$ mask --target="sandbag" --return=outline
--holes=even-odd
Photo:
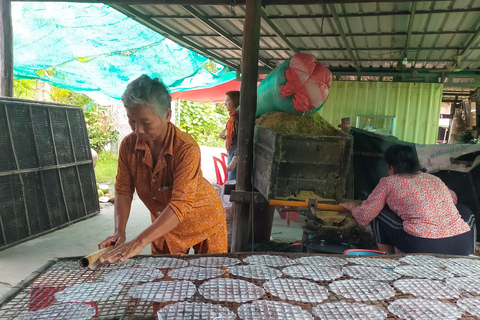
[[[331,73],[326,66],[316,61],[312,55],[298,53],[285,61],[272,71],[259,85],[257,91],[257,105],[256,118],[268,112],[279,111],[295,114],[302,114],[315,112],[321,109],[327,98],[332,79]]]

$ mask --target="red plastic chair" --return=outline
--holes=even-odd
[[[221,153],[221,158],[224,163],[228,166],[228,154],[224,153]]]
[[[214,162],[216,177],[218,186],[219,185],[224,185],[228,178],[227,166],[225,162],[218,158],[214,156],[212,156]],[[223,179],[222,176],[220,166],[223,170]]]

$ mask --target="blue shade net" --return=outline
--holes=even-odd
[[[38,79],[59,87],[75,91],[97,91],[115,99],[120,99],[128,83],[142,74],[161,78],[172,92],[211,87],[228,81],[235,77],[235,72],[220,65],[217,74],[206,70],[208,59],[175,43],[161,35],[106,5],[94,4],[12,2],[12,13],[14,40],[14,70],[16,78]]]

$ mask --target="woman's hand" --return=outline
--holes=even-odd
[[[349,211],[353,213],[355,209],[360,205],[354,202],[346,202],[344,203],[339,204]]]
[[[126,241],[126,237],[123,233],[123,235],[115,235],[117,234],[108,237],[98,245],[99,249],[102,249],[107,247],[111,245],[114,245],[114,248],[116,248],[120,245],[124,243]]]
[[[122,262],[130,258],[139,254],[143,250],[144,246],[137,239],[131,240],[133,241],[123,243],[115,247],[115,249],[104,255],[100,259],[100,263],[109,263],[109,264],[118,262],[118,261]]]

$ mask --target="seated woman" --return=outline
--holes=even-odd
[[[130,83],[122,97],[131,128],[133,132],[125,137],[120,145],[115,191],[114,219],[115,223],[114,234],[100,243],[98,248],[104,248],[113,244],[116,248],[99,259],[103,263],[112,263],[125,260],[140,253],[147,244],[151,244],[152,254],[186,254],[192,246],[196,253],[227,253],[226,215],[219,196],[210,183],[203,177],[200,164],[200,148],[191,136],[183,132],[170,122],[171,114],[170,106],[171,98],[165,86],[157,79],[150,79],[147,75],[143,75]],[[131,241],[126,242],[126,227],[130,212],[134,191],[150,211],[152,224]]]
[[[394,247],[404,253],[438,253],[443,254],[466,255],[473,253],[473,233],[469,225],[465,222],[472,213],[466,206],[456,205],[456,195],[437,177],[420,171],[420,166],[414,151],[411,147],[398,145],[390,147],[386,152],[385,157],[388,167],[389,176],[382,178],[367,200],[361,205],[351,202],[340,204],[353,213],[354,218],[361,224],[365,226],[371,223],[372,229],[379,249],[391,253],[395,253]]]

